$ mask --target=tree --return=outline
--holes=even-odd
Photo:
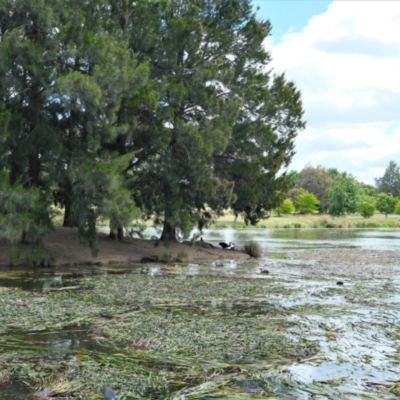
[[[358,212],[362,197],[362,192],[359,184],[355,178],[350,174],[344,172],[335,174],[334,183],[328,192],[330,205],[329,210],[329,215],[336,216],[344,215],[348,213],[353,213]]]
[[[290,198],[286,198],[279,207],[276,207],[274,211],[276,212],[279,217],[280,217],[281,214],[287,214],[292,213],[295,209],[295,208],[291,199]]]
[[[287,178],[290,188],[294,188],[300,179],[301,177],[300,173],[298,171],[292,170],[287,174]]]
[[[384,193],[391,193],[395,197],[400,197],[400,169],[398,165],[393,161],[391,161],[385,171],[384,175],[380,178],[376,178],[375,181],[376,186],[379,192]]]
[[[0,7],[0,172],[7,175],[8,195],[22,196],[21,190],[26,190],[35,205],[35,211],[26,214],[36,222],[34,215],[48,215],[50,201],[65,209],[64,226],[78,226],[79,235],[96,251],[95,227],[98,217],[110,218],[112,231],[122,237],[124,225],[139,208],[145,216],[163,224],[162,239],[175,239],[177,232],[188,233],[197,222],[200,229],[230,207],[236,215],[243,214],[246,222],[254,224],[282,202],[291,182],[285,171],[294,153],[294,140],[299,130],[305,127],[299,90],[283,74],[277,75],[267,69],[271,58],[262,45],[271,28],[269,21],[257,21],[251,0],[162,0],[129,2],[98,0],[87,1],[67,0],[61,4],[58,0],[16,0],[3,3]],[[22,236],[33,237],[29,228]]]
[[[364,196],[361,202],[359,211],[361,215],[365,218],[369,218],[373,216],[375,212],[376,207],[376,203],[375,198],[374,198],[370,196]]]
[[[0,238],[5,238],[11,241],[12,245],[16,245],[22,241],[25,243],[31,243],[37,246],[46,235],[52,227],[52,223],[50,219],[50,203],[44,193],[37,188],[25,188],[21,183],[16,183],[10,184],[9,177],[5,175],[0,180]]]
[[[140,108],[139,126],[132,138],[132,150],[138,150],[137,159],[132,165],[132,170],[138,178],[134,185],[135,199],[146,215],[163,224],[162,239],[175,239],[177,231],[188,233],[196,222],[200,228],[222,213],[224,209],[231,207],[236,215],[243,214],[246,222],[255,223],[283,200],[281,194],[287,186],[287,177],[277,173],[287,166],[293,156],[294,140],[298,130],[304,127],[300,94],[291,82],[287,82],[283,75],[273,76],[266,68],[270,59],[262,44],[271,29],[268,21],[257,21],[250,0],[229,1],[152,1],[137,1],[126,27],[132,50],[150,64],[150,72],[158,102],[154,113],[146,107]]]
[[[333,185],[333,180],[322,166],[312,167],[311,165],[307,165],[300,173],[300,177],[297,183],[296,182],[296,187],[302,188],[314,194],[318,198],[320,202],[319,207],[320,212],[324,213],[328,210],[329,206],[329,197],[328,192],[329,188]]]
[[[297,196],[297,202],[299,211],[303,214],[308,213],[312,213],[318,210],[319,202],[317,198],[314,194],[307,191],[305,191]]]
[[[398,200],[396,204],[394,212],[396,215],[400,215],[400,200]]]
[[[94,169],[103,165],[102,161],[111,158],[116,162],[119,154],[106,147],[121,133],[133,129],[137,122],[132,115],[128,121],[119,119],[119,112],[124,102],[139,102],[141,97],[138,93],[147,85],[148,71],[145,63],[139,63],[129,48],[126,39],[119,35],[110,22],[112,18],[108,2],[102,1],[82,3],[76,0],[65,1],[61,6],[58,0],[40,1],[18,0],[4,3],[0,8],[1,37],[0,44],[0,74],[3,78],[0,84],[0,125],[2,129],[0,144],[0,170],[9,173],[9,192],[15,191],[15,195],[20,196],[20,184],[30,193],[30,189],[37,189],[40,193],[40,202],[35,201],[36,207],[43,206],[41,211],[35,208],[38,214],[48,215],[48,205],[51,200],[65,208],[64,225],[78,224],[80,235],[94,237],[93,216],[90,210],[104,210],[98,196],[85,199],[87,192],[75,188],[84,177],[89,188],[97,185],[97,174],[78,175],[89,163]],[[126,205],[130,210],[132,203],[115,201],[128,183],[126,169],[131,161],[126,161],[120,178],[107,179],[100,185],[102,193],[117,210]],[[110,185],[109,189],[104,188],[106,181]],[[33,235],[27,231],[24,238]],[[115,182],[122,186],[116,190]],[[82,204],[87,204],[87,209],[81,208]]]
[[[378,191],[376,187],[372,185],[363,183],[364,182],[360,182],[359,185],[361,190],[366,196],[375,197],[378,195]]]
[[[380,193],[377,197],[376,207],[378,211],[384,214],[385,214],[386,219],[388,214],[392,214],[395,210],[398,199],[397,199],[390,193]]]
[[[289,199],[290,198],[295,208],[294,212],[299,209],[298,208],[297,199],[300,194],[305,192],[305,189],[296,187],[290,189],[287,194]]]

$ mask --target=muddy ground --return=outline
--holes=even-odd
[[[163,258],[173,260],[180,256],[181,260],[188,262],[211,261],[220,258],[238,259],[249,258],[244,252],[225,250],[218,248],[213,248],[207,243],[198,241],[184,244],[177,243],[164,243],[160,241],[127,238],[123,241],[110,239],[107,234],[98,232],[98,244],[100,251],[98,257],[93,257],[89,248],[80,242],[76,228],[56,227],[44,241],[44,252],[54,260],[55,266],[63,267],[85,265],[129,265],[138,263],[145,257],[155,256],[159,259]],[[11,253],[11,245],[3,239],[0,243],[0,267],[6,267],[10,265]],[[12,264],[21,266],[26,265],[26,256],[30,250],[29,246],[21,246],[21,253],[18,260]]]

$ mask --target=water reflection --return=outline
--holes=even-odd
[[[49,353],[53,355],[60,354],[60,355],[79,350],[86,350],[104,352],[108,353],[110,349],[104,339],[93,334],[89,333],[87,329],[70,328],[60,329],[37,331],[28,331],[14,330],[0,335],[0,353],[10,352],[27,353],[33,352],[36,356],[39,354],[45,355]]]
[[[16,381],[12,381],[7,383],[2,383],[0,386],[0,399],[5,400],[27,399],[30,398],[30,392],[29,387],[25,384]]]
[[[208,241],[217,246],[219,241],[233,242],[238,246],[243,246],[245,242],[252,240],[257,241],[262,247],[264,251],[278,251],[284,249],[321,248],[355,248],[396,250],[400,249],[400,230],[376,229],[372,230],[356,229],[247,229],[227,229],[212,229],[204,230],[203,235],[204,240]]]

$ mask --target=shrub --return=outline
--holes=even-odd
[[[375,212],[376,207],[376,203],[374,199],[372,197],[366,196],[362,201],[361,203],[359,213],[365,218],[369,218],[373,216]]]
[[[396,204],[394,213],[398,215],[400,215],[400,200],[398,200]]]
[[[315,212],[318,208],[319,204],[319,200],[317,198],[314,194],[307,191],[304,191],[304,192],[298,195],[297,200],[298,210],[299,208],[300,213],[304,214],[305,213],[311,213]]]
[[[173,262],[174,258],[171,251],[167,251],[161,256],[160,261],[160,262],[165,263]]]
[[[251,256],[251,257],[255,257],[257,258],[262,256],[262,251],[260,246],[257,242],[253,241],[249,241],[249,242],[245,244],[244,249],[245,253]]]
[[[188,259],[188,255],[186,251],[184,250],[186,249],[183,249],[179,251],[176,257],[176,261],[179,262],[184,262]]]
[[[380,193],[377,197],[377,201],[376,208],[387,217],[387,215],[393,213],[395,210],[396,205],[398,200],[390,193]]]
[[[295,208],[291,199],[290,198],[286,198],[279,207],[276,207],[274,211],[275,211],[278,216],[280,216],[280,214],[288,214],[292,213],[295,209]]]

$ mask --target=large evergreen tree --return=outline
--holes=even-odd
[[[11,221],[8,214],[13,212],[6,206],[8,198],[14,202],[20,215],[25,215],[24,223],[18,223],[13,227],[5,227],[5,231],[14,233],[6,236],[15,240],[15,230],[19,227],[22,239],[36,242],[45,234],[50,226],[48,193],[51,181],[48,171],[57,141],[49,107],[49,93],[57,72],[56,57],[59,50],[58,32],[59,16],[54,10],[58,2],[54,0],[46,2],[23,0],[1,2],[0,11],[0,77],[0,119],[1,123],[0,160],[0,169],[3,173],[2,182],[2,192],[5,197],[1,212],[4,216],[3,221]],[[35,224],[42,229],[27,229]],[[31,204],[24,199],[32,199]]]
[[[129,180],[126,171],[129,159],[122,168],[117,158],[121,155],[104,145],[113,141],[122,132],[131,129],[135,122],[134,116],[128,121],[119,121],[118,116],[123,101],[134,101],[147,82],[148,73],[146,65],[138,62],[125,41],[111,25],[112,17],[108,2],[95,0],[84,2],[73,0],[62,2],[55,0],[43,1],[17,0],[12,2],[2,3],[0,10],[1,33],[0,52],[0,74],[5,77],[0,83],[0,122],[2,130],[0,149],[0,169],[8,172],[9,190],[21,183],[26,188],[40,188],[43,198],[49,200],[54,194],[54,200],[65,208],[64,225],[70,226],[74,223],[78,226],[81,236],[90,238],[89,242],[95,247],[93,223],[102,212],[104,217],[112,217],[120,225],[127,222],[126,213],[120,208],[126,205],[126,210],[133,210],[132,196],[121,201],[121,193],[125,193]],[[92,187],[97,187],[98,194],[94,197]],[[43,206],[48,208],[48,201],[43,201]],[[90,165],[90,173],[83,174]],[[114,166],[106,168],[107,163]]]
[[[270,30],[269,21],[257,21],[250,0],[139,0],[134,2],[99,0],[15,0],[0,3],[0,173],[8,206],[13,195],[19,196],[18,206],[23,213],[24,198],[34,199],[34,208],[27,206],[26,214],[43,228],[37,231],[38,238],[50,227],[49,205],[51,200],[65,208],[64,226],[77,225],[81,236],[86,238],[95,250],[95,220],[101,216],[110,218],[112,227],[120,233],[135,209],[133,198],[145,215],[163,223],[163,239],[174,239],[179,230],[186,234],[197,223],[201,227],[230,207],[238,214],[243,214],[247,222],[255,223],[281,202],[288,185],[284,171],[294,153],[294,137],[303,126],[300,96],[294,85],[282,75],[275,76],[268,70],[269,56],[262,44]],[[34,237],[34,231],[24,221],[19,224],[26,237]],[[7,206],[0,210],[1,218],[7,211]]]
[[[266,70],[270,57],[263,47],[263,41],[270,31],[269,21],[257,21],[249,0],[228,1],[178,0],[151,2],[140,0],[124,20],[124,27],[128,30],[133,51],[150,62],[154,91],[159,97],[155,114],[147,108],[140,109],[140,124],[131,141],[132,149],[140,150],[132,168],[137,178],[135,192],[138,203],[148,214],[163,222],[164,228],[162,238],[175,239],[177,227],[186,232],[197,222],[202,226],[229,206],[237,213],[243,213],[248,221],[254,223],[282,201],[281,194],[286,185],[285,174],[278,174],[290,161],[293,154],[293,141],[298,130],[303,127],[300,97],[293,84],[286,81],[283,75],[274,77]]]
[[[375,181],[376,186],[379,192],[384,193],[391,193],[395,197],[400,197],[400,169],[398,165],[393,161],[391,161],[385,171],[384,175],[380,178],[376,178]]]

